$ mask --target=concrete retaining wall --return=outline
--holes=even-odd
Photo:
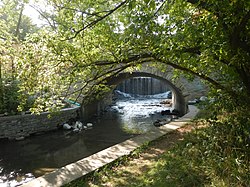
[[[59,125],[71,118],[73,118],[77,116],[77,112],[76,111],[80,108],[76,107],[78,108],[69,108],[61,110],[59,114],[54,115],[50,118],[48,118],[48,112],[42,113],[39,115],[35,115],[29,114],[12,116],[0,117],[0,138],[17,139],[29,136],[29,135],[41,132],[49,131],[57,129]]]

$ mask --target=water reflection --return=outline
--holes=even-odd
[[[164,95],[159,95],[149,98],[134,98],[128,95],[123,97],[117,100],[101,118],[96,118],[91,121],[94,125],[92,129],[85,130],[78,133],[74,133],[69,131],[60,130],[28,138],[22,141],[0,141],[0,187],[15,186],[51,171],[55,169],[83,158],[136,135],[139,131],[141,133],[157,127],[152,126],[154,120],[166,118],[160,115],[160,111],[166,109],[167,107],[159,103],[164,99]]]
[[[88,156],[103,149],[134,136],[123,132],[118,124],[111,123],[107,121],[100,123],[95,123],[93,128],[78,133],[66,132],[62,130],[48,133],[42,135],[31,137],[22,141],[17,142],[11,141],[13,142],[4,141],[0,142],[0,146],[1,150],[0,155],[0,167],[2,168],[0,171],[0,184],[3,183],[15,184],[15,180],[23,180],[33,178],[39,176],[56,168],[60,167]]]

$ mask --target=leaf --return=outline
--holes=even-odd
[[[130,10],[134,9],[136,5],[136,1],[134,0],[130,0],[128,6]]]

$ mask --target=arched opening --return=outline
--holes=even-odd
[[[113,85],[113,88],[115,88],[121,83],[125,80],[127,80],[131,78],[140,77],[148,77],[156,79],[161,81],[163,84],[168,85],[168,87],[172,92],[172,105],[173,109],[177,110],[180,114],[181,115],[182,115],[186,114],[187,110],[187,106],[184,97],[181,92],[179,88],[176,87],[173,83],[168,80],[164,78],[150,73],[144,72],[134,72],[132,73],[122,73],[115,77],[110,78],[107,83],[110,85]]]
[[[98,113],[107,106],[111,104],[113,91],[121,84],[125,81],[125,83],[133,78],[146,78],[155,79],[159,81],[164,85],[166,85],[167,89],[171,90],[172,94],[172,109],[178,112],[180,116],[186,114],[187,110],[187,105],[183,95],[182,94],[179,88],[176,87],[173,83],[168,80],[164,78],[150,73],[144,72],[134,72],[130,73],[121,73],[115,77],[110,77],[112,78],[107,79],[107,85],[111,86],[111,90],[108,94],[107,93],[103,99],[94,102],[84,106],[83,111],[84,116],[90,116]],[[137,88],[136,87],[137,91],[134,90],[134,93],[145,93],[145,88]]]

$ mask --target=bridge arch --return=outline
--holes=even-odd
[[[110,92],[105,95],[104,98],[98,101],[95,101],[91,103],[84,106],[83,111],[83,116],[90,116],[98,113],[108,105],[111,104],[112,100],[112,95],[113,91],[119,84],[128,79],[134,78],[137,77],[148,77],[157,79],[163,82],[164,83],[171,89],[172,93],[172,104],[173,102],[172,108],[177,109],[175,110],[179,111],[180,115],[184,115],[187,111],[187,104],[181,90],[170,81],[167,79],[161,76],[152,73],[144,72],[124,72],[112,77],[108,78],[106,84],[111,88]]]
[[[171,90],[173,94],[172,93],[172,98],[173,108],[179,111],[181,115],[184,115],[187,111],[187,104],[183,95],[180,89],[177,87],[170,81],[165,78],[162,77],[151,73],[145,72],[135,72],[129,73],[131,72],[128,72],[124,73],[120,73],[118,76],[108,79],[107,84],[113,87],[112,91],[118,85],[124,81],[131,78],[140,77],[147,77],[154,78],[160,80],[167,85]]]

